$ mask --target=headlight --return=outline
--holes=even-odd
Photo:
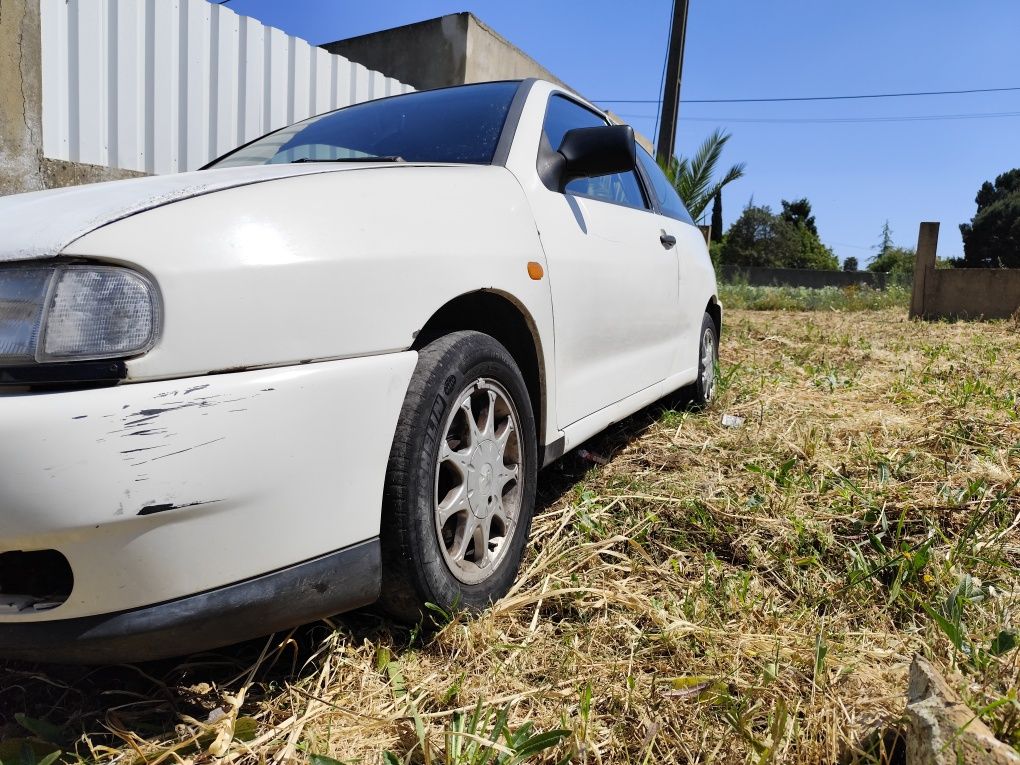
[[[144,353],[154,345],[159,331],[160,307],[157,290],[148,278],[132,270],[117,267],[82,265],[56,265],[0,268],[0,364],[14,365],[31,363],[121,358]]]

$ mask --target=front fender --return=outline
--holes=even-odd
[[[465,292],[488,288],[509,294],[526,309],[542,336],[553,336],[549,281],[528,278],[528,261],[546,262],[527,200],[515,178],[502,167],[391,165],[280,180],[222,191],[160,207],[100,228],[68,246],[61,254],[135,265],[151,274],[162,292],[165,309],[164,333],[153,351],[127,363],[127,380],[159,379],[386,353],[407,349],[436,307]]]

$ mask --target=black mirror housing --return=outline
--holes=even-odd
[[[560,182],[561,191],[572,179],[586,177],[595,177],[634,170],[636,165],[636,147],[634,129],[626,125],[614,125],[583,128],[577,128],[567,131],[557,151],[564,159]]]

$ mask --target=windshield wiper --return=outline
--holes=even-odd
[[[387,156],[380,156],[348,157],[325,159],[299,158],[291,161],[290,164],[317,162],[337,163],[352,162],[406,162],[401,156],[389,155]]]

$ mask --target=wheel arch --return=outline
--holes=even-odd
[[[542,340],[535,321],[529,311],[511,294],[498,290],[484,289],[458,295],[436,310],[415,336],[411,349],[418,350],[434,340],[455,331],[474,330],[490,335],[506,348],[520,368],[528,390],[536,423],[537,437],[540,453],[545,446],[545,431],[548,415],[547,381]]]
[[[713,295],[710,299],[705,310],[713,319],[716,329],[717,337],[721,339],[722,325],[722,308],[716,296]]]

